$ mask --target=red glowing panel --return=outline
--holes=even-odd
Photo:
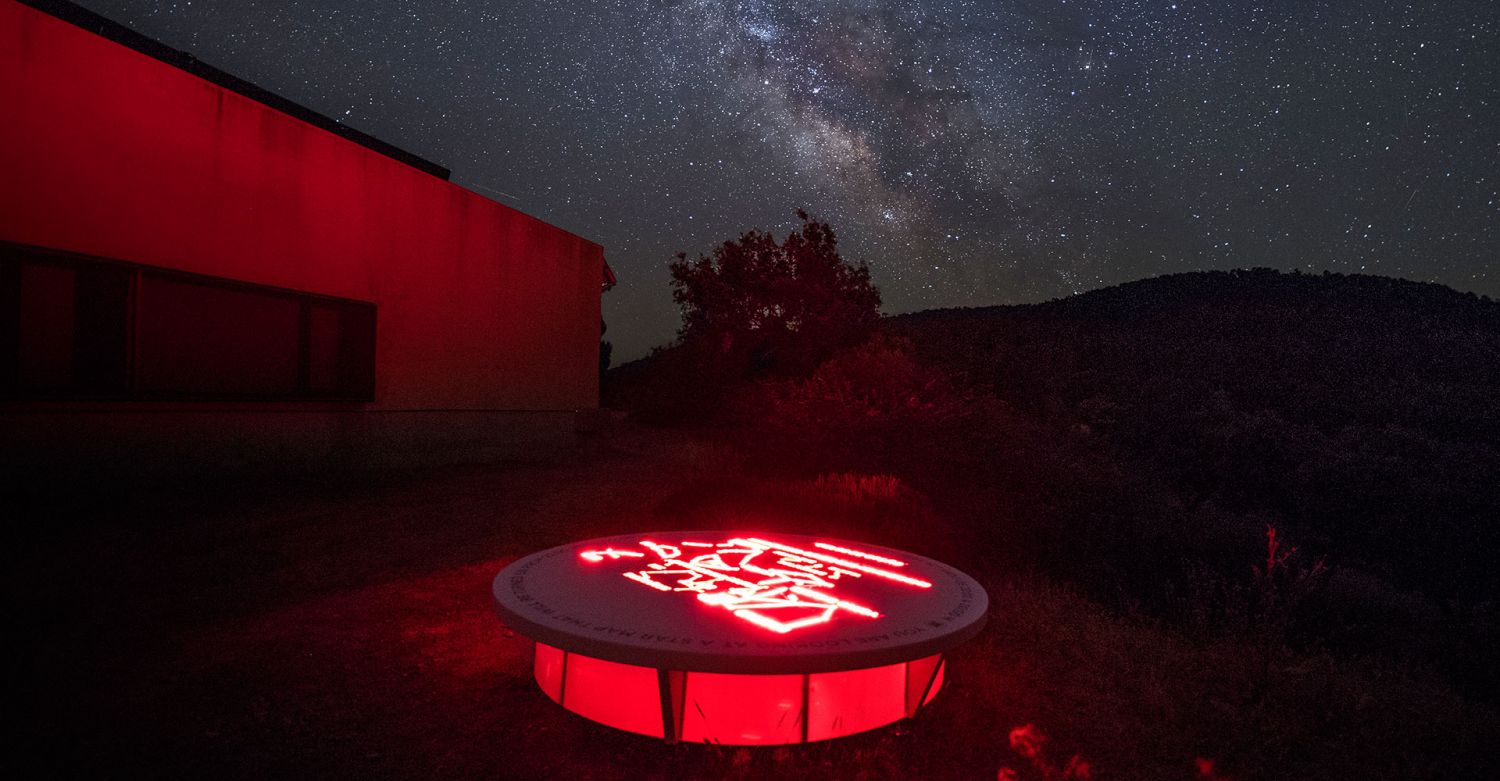
[[[864,562],[873,562],[893,567],[905,567],[906,562],[832,543],[814,543],[815,550],[755,537],[736,537],[720,544],[688,539],[671,545],[640,539],[638,549],[608,547],[581,551],[580,558],[592,563],[641,560],[645,567],[623,573],[624,577],[658,592],[692,592],[701,603],[721,608],[744,621],[779,634],[830,622],[837,615],[845,613],[867,619],[880,619],[881,613],[871,607],[837,596],[838,582],[846,578],[870,578],[919,589],[932,588],[930,582]]]
[[[803,741],[803,697],[804,675],[743,675],[700,673],[689,673],[686,677],[686,692],[681,741],[735,745],[755,745],[796,743]]]
[[[658,737],[663,737],[663,725],[657,673],[654,669],[593,658],[578,654],[566,654],[564,680],[560,705],[584,717],[628,731]]]
[[[935,676],[926,696],[923,700],[921,704],[925,706],[933,699],[942,688],[944,680],[944,674],[946,666],[945,662],[939,659]]]
[[[897,664],[868,669],[809,675],[809,706],[810,716],[807,740],[814,741],[837,737],[873,729],[905,717],[904,699],[907,680],[907,664]]]
[[[535,649],[534,676],[540,688],[553,700],[561,704],[563,694],[562,690],[565,653],[559,649],[538,642]]]
[[[920,708],[932,700],[941,688],[943,681],[943,661],[941,655],[911,661],[908,665],[905,698],[906,715],[910,717],[915,715]]]

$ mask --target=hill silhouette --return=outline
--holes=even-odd
[[[1089,433],[1156,470],[1181,498],[1237,512],[1259,513],[1408,587],[1427,593],[1441,605],[1494,599],[1498,587],[1490,557],[1500,512],[1500,303],[1440,286],[1371,276],[1289,274],[1258,270],[1184,274],[1150,279],[1038,305],[926,312],[892,319],[887,329],[912,339],[923,359],[991,390],[998,398],[1039,419]]]
[[[1328,430],[1356,422],[1411,426],[1435,434],[1496,444],[1500,428],[1500,302],[1435,285],[1366,275],[1308,275],[1256,269],[1244,271],[1186,273],[1143,280],[1036,305],[926,311],[890,319],[891,330],[913,337],[927,358],[1003,390],[1006,398],[1035,409],[1050,403],[1080,403],[1099,396],[1179,409],[1210,393],[1238,406],[1253,406]]]
[[[1438,667],[1486,698],[1500,693],[1495,671],[1475,662],[1500,652],[1500,578],[1492,556],[1500,540],[1500,302],[1435,285],[1362,275],[1308,275],[1257,269],[1183,274],[1149,279],[1040,304],[920,312],[884,319],[880,345],[835,359],[804,383],[764,384],[731,397],[717,429],[757,455],[750,463],[775,472],[845,470],[896,475],[935,499],[953,537],[969,541],[950,554],[1041,571],[1107,602],[1206,632],[1265,621],[1277,594],[1256,594],[1248,573],[1268,570],[1264,539],[1271,527],[1300,547],[1302,574],[1323,574],[1279,636],[1294,644],[1380,654]],[[611,373],[609,398],[657,420],[683,396],[691,373],[669,350]]]

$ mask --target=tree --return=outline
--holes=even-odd
[[[779,244],[771,234],[753,230],[714,249],[712,255],[691,260],[681,252],[671,267],[673,297],[682,310],[681,341],[703,369],[727,381],[768,376],[804,376],[839,350],[862,342],[878,323],[881,298],[865,265],[847,263],[839,254],[836,236],[829,225],[797,210],[802,226]]]

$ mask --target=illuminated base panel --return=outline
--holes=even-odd
[[[534,675],[538,684],[552,700],[580,716],[615,728],[667,740],[732,745],[765,745],[803,743],[840,737],[878,728],[915,715],[943,686],[944,663],[941,654],[903,663],[840,672],[756,675],[672,671],[607,661],[536,643]]]

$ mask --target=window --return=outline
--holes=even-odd
[[[372,400],[374,387],[375,308],[372,304],[27,247],[0,243],[0,396],[13,399]]]

